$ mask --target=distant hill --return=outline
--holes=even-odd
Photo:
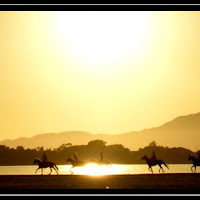
[[[92,134],[85,132],[78,131],[74,131],[58,133],[54,133],[40,134],[33,137],[29,138],[22,137],[15,140],[4,140],[0,142],[0,145],[5,145],[15,149],[18,146],[22,146],[25,148],[34,148],[43,146],[45,148],[56,148],[65,143],[71,143],[74,145],[85,145],[89,142],[93,140],[100,139],[106,141],[107,145],[114,144],[121,144],[130,149],[131,150],[138,150],[138,149],[148,145],[151,141],[156,141],[158,145],[166,146],[171,147],[183,147],[195,151],[200,147],[200,113],[185,116],[177,117],[177,118],[158,127],[147,129],[140,131],[135,131],[127,133],[115,135],[101,134]]]

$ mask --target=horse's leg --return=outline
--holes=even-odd
[[[53,169],[57,172],[55,173],[59,174],[55,167],[53,165]]]
[[[70,172],[71,172],[73,167],[71,165]]]
[[[74,172],[74,167],[72,168],[73,170],[72,169],[71,174],[72,176]]]
[[[195,166],[192,166],[191,169],[192,173],[193,171],[193,167]]]
[[[164,173],[163,166],[162,168],[161,164],[159,164],[160,170],[159,168],[159,173],[160,173],[161,168]]]
[[[162,171],[165,172],[163,169],[162,167]]]
[[[50,176],[52,172],[52,168],[50,166],[50,174],[49,174]]]
[[[196,173],[196,165],[195,168],[194,173]]]
[[[41,175],[43,175],[43,168],[41,168],[41,173],[42,171]]]
[[[153,175],[153,171],[152,167],[149,167],[148,169],[151,173],[152,172]]]
[[[38,169],[40,169],[39,166],[37,170],[36,168],[35,174],[36,174]]]
[[[73,172],[72,169],[74,169],[73,165],[70,170],[72,176]]]

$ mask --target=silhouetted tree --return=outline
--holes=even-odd
[[[66,143],[68,144],[63,144],[55,150],[60,151],[62,151],[67,149],[67,148],[72,146],[72,144],[70,143]]]
[[[100,147],[104,148],[106,146],[106,142],[105,142],[102,140],[93,140],[95,141],[91,141],[88,143],[88,147]]]
[[[24,151],[24,147],[22,146],[17,146],[16,150],[19,151]]]
[[[105,142],[102,140],[93,140],[95,141],[90,141],[87,146],[89,151],[91,151],[92,148],[92,152],[95,154],[98,154],[98,156],[100,152],[104,151],[104,150],[106,146],[106,142]]]
[[[71,143],[63,144],[58,148],[53,150],[49,149],[45,151],[47,154],[49,161],[53,161],[57,164],[66,164],[66,159],[69,157],[73,157],[74,152],[77,152],[78,158],[85,161],[89,161],[91,158],[100,159],[100,153],[103,153],[104,159],[112,162],[110,163],[129,164],[141,164],[145,162],[140,159],[146,154],[148,158],[152,156],[152,150],[155,151],[157,159],[163,159],[168,164],[188,164],[188,157],[192,152],[196,156],[198,155],[187,149],[179,147],[180,148],[173,148],[158,146],[155,141],[151,142],[147,147],[141,148],[137,151],[131,151],[127,148],[120,144],[115,144],[106,146],[106,142],[99,140],[95,140],[90,142],[86,145],[78,145],[72,146]],[[16,149],[8,147],[4,145],[0,145],[0,165],[33,165],[33,159],[37,157],[41,158],[45,148],[39,147],[35,149],[26,149],[22,146],[18,146]]]
[[[41,147],[37,147],[36,150],[39,151],[44,151],[44,147],[43,146]]]
[[[9,149],[10,148],[5,145],[0,145],[0,151],[4,151],[9,150]]]
[[[156,141],[151,141],[153,142],[149,143],[149,146],[152,147],[156,147],[157,145]]]

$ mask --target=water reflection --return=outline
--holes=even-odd
[[[118,174],[116,175],[133,174],[152,174],[150,173],[152,172],[148,171],[148,166],[146,165],[125,165],[113,164],[110,166],[99,166],[95,164],[89,164],[84,167],[76,168],[74,168],[73,173],[75,175],[90,175],[94,176],[107,175],[113,175]],[[35,170],[36,170],[37,166],[33,165],[29,166],[0,166],[0,175],[35,175]],[[191,170],[191,164],[180,164],[178,165],[176,164],[172,165],[173,164],[169,165],[169,170],[164,173],[192,173]],[[71,165],[58,165],[60,175],[69,175],[72,173],[72,169]],[[154,173],[155,174],[159,174],[159,168],[160,167],[157,166],[153,167]],[[50,170],[48,169],[44,169],[44,174],[49,174]],[[200,173],[200,168],[197,168],[197,173]],[[36,175],[40,175],[41,173],[38,169],[38,173]],[[52,175],[56,175],[56,173],[52,171]]]

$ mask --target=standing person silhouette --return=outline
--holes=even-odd
[[[44,151],[42,158],[43,162],[47,162],[47,157]]]

